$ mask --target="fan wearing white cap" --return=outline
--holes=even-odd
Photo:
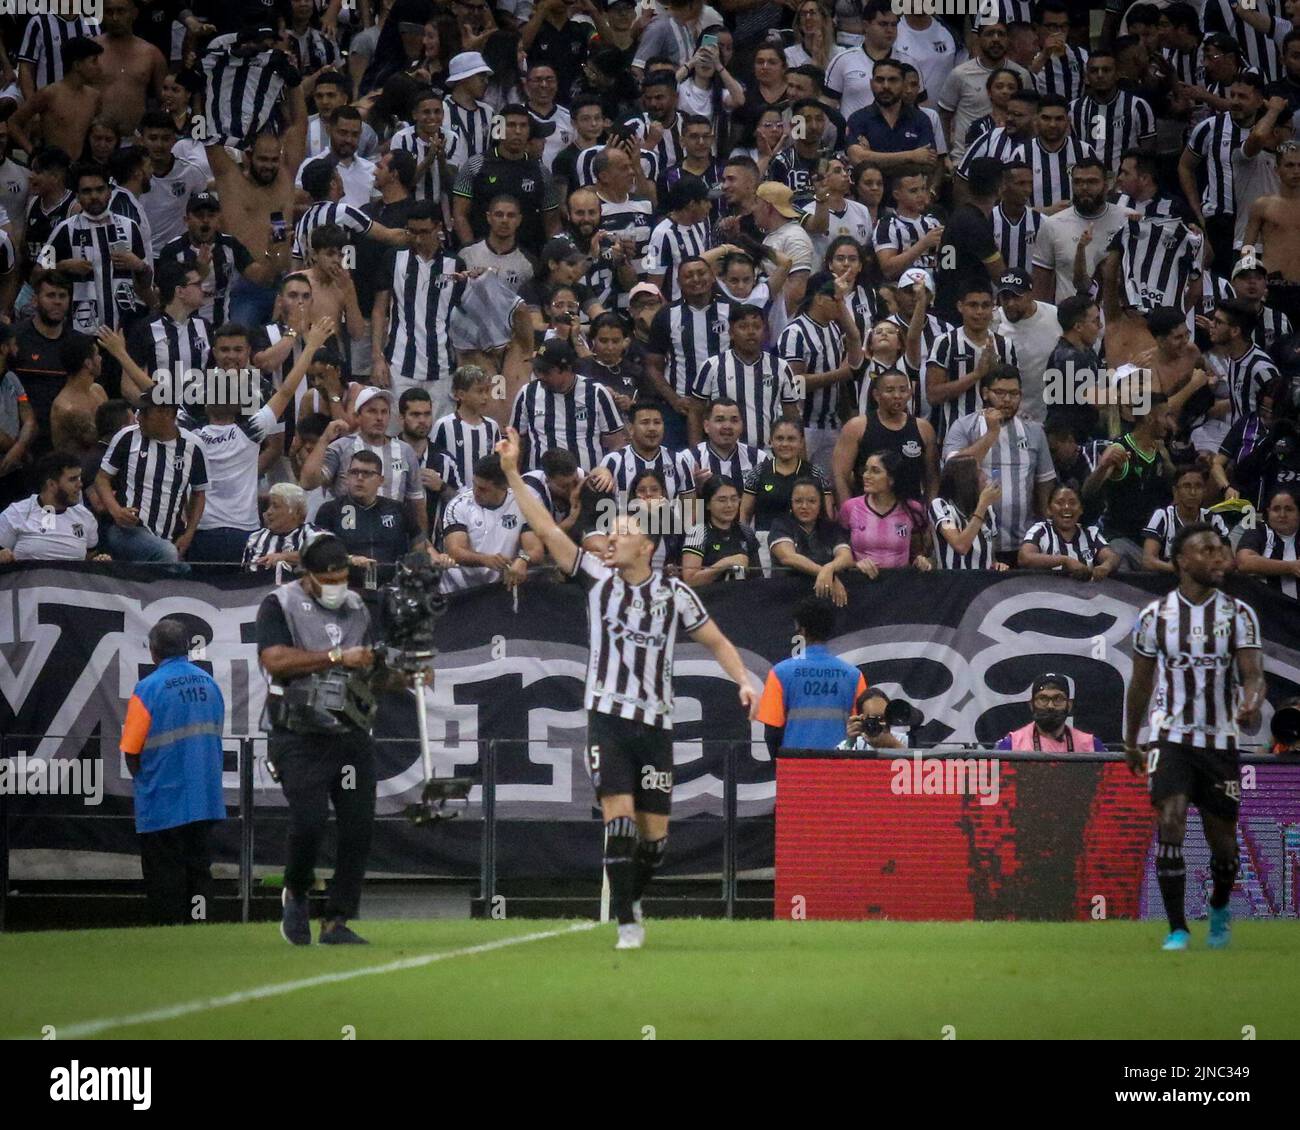
[[[336,499],[345,497],[349,488],[345,474],[352,456],[361,451],[371,451],[382,463],[383,481],[378,494],[405,504],[413,522],[422,532],[427,529],[425,494],[420,474],[420,464],[410,444],[386,434],[396,400],[389,390],[369,386],[357,396],[354,412],[358,423],[358,432],[332,441],[328,444],[318,444],[303,465],[299,483],[306,491],[325,485]]]
[[[445,104],[445,118],[449,127],[457,131],[466,143],[466,157],[471,157],[488,151],[491,140],[491,123],[494,110],[483,98],[492,71],[479,52],[468,51],[457,54],[450,60],[447,83],[451,93]]]

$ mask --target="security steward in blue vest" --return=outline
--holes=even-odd
[[[314,868],[332,802],[338,825],[336,864],[319,937],[321,944],[365,943],[346,923],[357,915],[372,834],[376,795],[375,746],[370,731],[375,711],[373,631],[369,614],[359,595],[348,589],[348,553],[342,541],[326,533],[313,540],[301,554],[304,577],[274,590],[261,604],[255,625],[260,662],[271,681],[267,699],[269,728],[268,756],[288,802],[290,815],[281,934],[293,945],[312,943],[307,895],[314,882]]]

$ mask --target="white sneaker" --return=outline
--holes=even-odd
[[[644,927],[639,923],[620,924],[618,928],[618,940],[615,947],[616,950],[638,949],[643,946],[645,935]]]
[[[632,911],[635,924],[642,924],[644,919],[641,900],[637,899],[632,905]]]

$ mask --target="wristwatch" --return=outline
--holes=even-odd
[[[284,336],[295,340],[298,336],[298,331],[293,328],[289,328],[284,331]]]
[[[530,565],[532,562],[530,555],[526,552],[521,550],[517,553],[516,558],[523,561],[526,565]]]
[[[332,666],[336,666],[342,663],[343,657],[343,649],[339,646],[334,646],[328,653],[328,657]]]
[[[337,404],[341,404],[343,401],[343,396],[339,395],[331,395],[329,398],[331,403]]]

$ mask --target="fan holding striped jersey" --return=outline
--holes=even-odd
[[[1185,951],[1190,940],[1184,909],[1185,872],[1183,853],[1188,803],[1197,805],[1211,853],[1212,892],[1209,897],[1209,947],[1222,949],[1230,940],[1229,899],[1238,869],[1236,827],[1241,790],[1237,748],[1240,726],[1257,729],[1265,693],[1259,621],[1250,606],[1220,591],[1232,554],[1216,530],[1203,523],[1185,525],[1175,537],[1170,554],[1180,582],[1173,592],[1148,604],[1139,615],[1133,639],[1133,667],[1125,708],[1125,754],[1132,772],[1146,768],[1152,803],[1158,811],[1157,879],[1171,928],[1163,949]],[[1144,720],[1149,726],[1149,744],[1145,754],[1137,739]]]
[[[739,686],[739,701],[752,720],[758,699],[737,650],[712,621],[695,593],[680,580],[666,578],[649,566],[656,542],[629,514],[616,518],[610,528],[603,562],[576,546],[521,477],[519,434],[512,428],[498,447],[501,464],[527,524],[541,538],[561,571],[580,580],[588,590],[590,654],[584,702],[588,715],[586,758],[605,823],[605,861],[619,934],[617,949],[640,948],[644,939],[640,902],[666,851],[673,776],[672,729],[673,646],[679,629],[709,650],[729,677]]]

